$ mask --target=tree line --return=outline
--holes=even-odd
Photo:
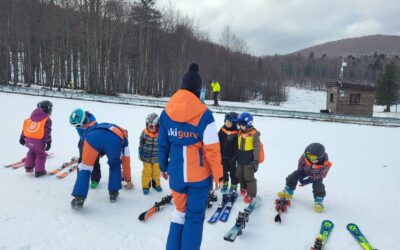
[[[257,98],[278,104],[285,99],[285,85],[289,84],[305,86],[313,88],[323,88],[326,81],[337,80],[342,58],[315,57],[312,52],[307,56],[292,54],[291,55],[258,57],[249,54],[246,43],[235,35],[228,26],[223,30],[218,44],[211,41],[208,35],[195,26],[193,20],[183,15],[171,5],[161,10],[155,7],[155,0],[2,0],[0,4],[0,84],[24,82],[28,85],[37,84],[56,89],[69,88],[81,89],[94,94],[116,95],[122,93],[146,95],[159,97],[172,95],[178,88],[180,79],[191,62],[200,63],[200,72],[209,95],[211,80],[219,80],[222,88],[222,96],[223,100],[242,101]],[[388,58],[382,54],[357,58],[350,56],[344,59],[349,62],[345,72],[345,79],[356,82],[365,82],[372,85],[377,81],[385,66],[392,60],[395,64],[399,64],[399,58]]]

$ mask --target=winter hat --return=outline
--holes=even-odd
[[[200,94],[202,86],[202,79],[200,75],[199,74],[199,65],[195,63],[192,63],[189,67],[189,69],[187,73],[183,76],[181,84],[180,89],[185,89],[191,92],[197,96],[198,97],[200,97]]]

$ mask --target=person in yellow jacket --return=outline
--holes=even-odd
[[[218,98],[220,90],[220,85],[218,81],[214,80],[213,80],[211,84],[212,89],[213,93],[214,106],[218,106],[219,105],[218,102]]]

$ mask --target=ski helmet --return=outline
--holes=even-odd
[[[312,162],[314,163],[317,162],[322,159],[326,155],[325,150],[325,148],[322,144],[318,143],[313,143],[309,145],[306,148],[304,153],[306,158]]]
[[[44,112],[49,115],[53,114],[52,113],[52,110],[53,106],[52,102],[51,102],[47,100],[44,100],[42,101],[37,104],[37,108],[41,109]]]
[[[240,114],[237,119],[239,125],[246,126],[248,128],[252,127],[253,121],[253,117],[250,113],[246,112],[244,112]]]
[[[85,125],[86,119],[86,112],[83,110],[79,108],[74,110],[73,110],[71,114],[70,113],[69,121],[72,126],[77,127],[82,127]]]
[[[230,113],[226,113],[225,116],[225,121],[229,121],[233,123],[237,122],[237,120],[238,114],[235,112],[228,112]]]
[[[152,127],[156,129],[157,130],[158,130],[159,122],[159,117],[156,113],[153,113],[149,114],[146,118],[146,128]]]

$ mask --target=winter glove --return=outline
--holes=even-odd
[[[21,136],[19,142],[23,147],[25,144],[25,138]]]
[[[161,172],[161,177],[165,179],[166,180],[168,180],[169,177],[167,172]]]
[[[258,171],[258,165],[259,165],[258,161],[254,160],[250,163],[250,168],[252,169],[254,173]]]
[[[51,141],[48,141],[46,144],[45,151],[46,151],[50,150],[51,146]]]
[[[124,188],[129,189],[133,189],[134,186],[132,182],[126,182],[126,185],[125,183]]]
[[[311,183],[313,183],[313,181],[310,175],[309,177],[305,178],[301,178],[299,179],[300,185],[301,186],[305,186]]]

